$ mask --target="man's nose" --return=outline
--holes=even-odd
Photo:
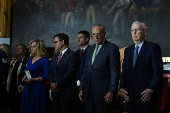
[[[137,31],[135,30],[134,29],[133,34],[136,34]]]

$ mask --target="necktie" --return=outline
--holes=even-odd
[[[96,45],[92,58],[92,60],[91,65],[92,65],[95,59],[97,50],[99,46],[100,45]]]
[[[133,69],[134,69],[136,61],[138,54],[139,45],[138,47],[137,45],[134,51],[133,62]]]
[[[80,58],[83,52],[83,49],[81,49],[80,54]]]
[[[62,52],[61,51],[58,57],[57,64],[58,67],[58,64],[62,56]]]

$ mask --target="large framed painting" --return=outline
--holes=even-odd
[[[147,41],[151,41],[157,43],[161,46],[163,56],[170,56],[169,46],[170,38],[170,0],[12,0],[12,48],[15,48],[19,43],[23,43],[28,45],[29,41],[33,39],[40,39],[44,40],[47,48],[53,48],[53,36],[58,33],[65,33],[69,35],[70,39],[70,48],[74,50],[78,49],[77,37],[77,33],[81,30],[88,30],[91,34],[91,29],[94,24],[102,24],[106,26],[106,36],[107,40],[116,44],[120,48],[122,48],[133,44],[131,37],[131,24],[136,20],[145,22],[147,24],[148,28],[146,39]],[[93,44],[93,40],[91,39],[89,44]],[[15,51],[13,51],[13,55],[15,55]]]

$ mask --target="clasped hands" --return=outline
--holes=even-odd
[[[154,91],[148,88],[146,89],[141,93],[142,97],[141,98],[142,102],[148,102],[150,99],[152,95],[153,92]],[[127,102],[131,99],[129,97],[128,95],[127,97],[128,93],[124,88],[121,88],[120,91],[122,95]]]
[[[54,84],[56,83],[51,83],[51,88],[52,92],[58,92],[60,88],[59,87]]]
[[[105,102],[108,103],[112,102],[113,97],[113,93],[109,92],[108,92],[104,98],[105,98]],[[81,97],[83,97],[83,93],[82,89],[79,93],[79,99],[84,102],[84,99]]]

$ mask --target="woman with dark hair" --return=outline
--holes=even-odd
[[[24,86],[21,103],[21,109],[20,113],[46,113],[48,112],[46,90],[46,81],[48,81],[49,62],[48,58],[46,56],[47,53],[45,49],[45,45],[43,40],[41,40],[37,39],[37,40],[32,41],[31,46],[31,55],[32,57],[28,60],[28,64],[27,65],[26,70],[28,70],[32,78],[28,79],[27,76],[24,76],[23,81],[25,81],[28,83],[24,85]]]
[[[17,45],[16,51],[17,55],[14,59],[14,60],[11,61],[10,65],[10,69],[8,74],[7,83],[7,88],[6,86],[7,93],[9,97],[9,107],[10,113],[15,113],[20,111],[20,106],[21,98],[22,94],[21,93],[23,89],[23,84],[22,79],[24,76],[25,75],[24,70],[25,70],[28,59],[28,57],[26,57],[27,49],[25,45],[24,44],[21,44]]]

